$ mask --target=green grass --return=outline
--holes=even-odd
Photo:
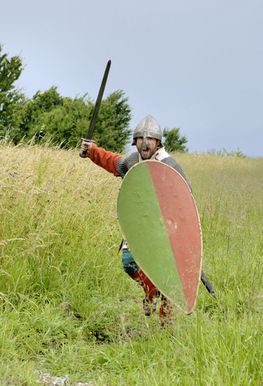
[[[262,352],[263,271],[262,267],[263,247],[263,158],[254,159],[213,155],[196,155],[178,154],[176,157],[191,181],[202,224],[204,247],[203,268],[217,290],[217,301],[210,297],[204,287],[200,286],[196,310],[190,317],[176,311],[173,324],[164,329],[160,327],[157,314],[145,319],[142,310],[142,291],[122,270],[118,249],[121,238],[116,216],[116,201],[120,180],[78,156],[78,151],[69,151],[33,146],[1,146],[0,151],[0,340],[0,385],[37,385],[37,370],[59,376],[67,375],[72,386],[78,381],[89,382],[93,385],[263,385]]]

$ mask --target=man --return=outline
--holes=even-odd
[[[82,143],[81,148],[92,161],[106,170],[112,173],[116,176],[124,177],[128,170],[134,165],[142,160],[153,159],[165,163],[178,171],[184,178],[190,186],[179,164],[165,150],[162,143],[162,131],[156,119],[149,115],[139,122],[133,134],[133,141],[132,145],[136,145],[137,151],[125,156],[115,153],[113,153],[97,146],[95,143],[84,140]],[[161,296],[160,315],[160,319],[170,318],[172,314],[172,308],[169,301],[162,295],[142,270],[138,267],[131,254],[125,241],[122,242],[122,261],[124,270],[130,277],[141,285],[145,293],[145,297],[143,301],[143,306],[146,317],[155,311],[157,297]]]

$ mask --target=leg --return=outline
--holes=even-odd
[[[130,275],[132,278],[142,286],[146,296],[150,300],[159,296],[159,292],[158,290],[146,275],[139,267],[138,269],[134,274]]]
[[[122,260],[124,271],[143,288],[145,294],[145,298],[143,301],[143,307],[144,311],[147,316],[154,312],[156,308],[156,304],[155,300],[159,295],[159,291],[145,274],[139,267],[134,260],[129,250],[125,248],[122,251]]]

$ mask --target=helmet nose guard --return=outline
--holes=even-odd
[[[132,145],[136,145],[136,138],[141,137],[145,139],[148,137],[149,138],[153,138],[159,140],[160,140],[160,146],[162,146],[161,139],[162,141],[162,131],[159,124],[156,120],[155,118],[150,115],[148,115],[140,121],[138,125],[136,127],[133,134],[133,140]]]

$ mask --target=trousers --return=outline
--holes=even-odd
[[[128,248],[122,248],[122,263],[124,271],[143,288],[146,298],[144,300],[152,302],[156,298],[160,296],[160,292],[159,291],[143,271],[142,271],[133,258],[131,253]],[[160,313],[159,311],[160,318],[170,318],[172,315],[172,307],[169,301],[165,296],[161,294],[161,300]]]

